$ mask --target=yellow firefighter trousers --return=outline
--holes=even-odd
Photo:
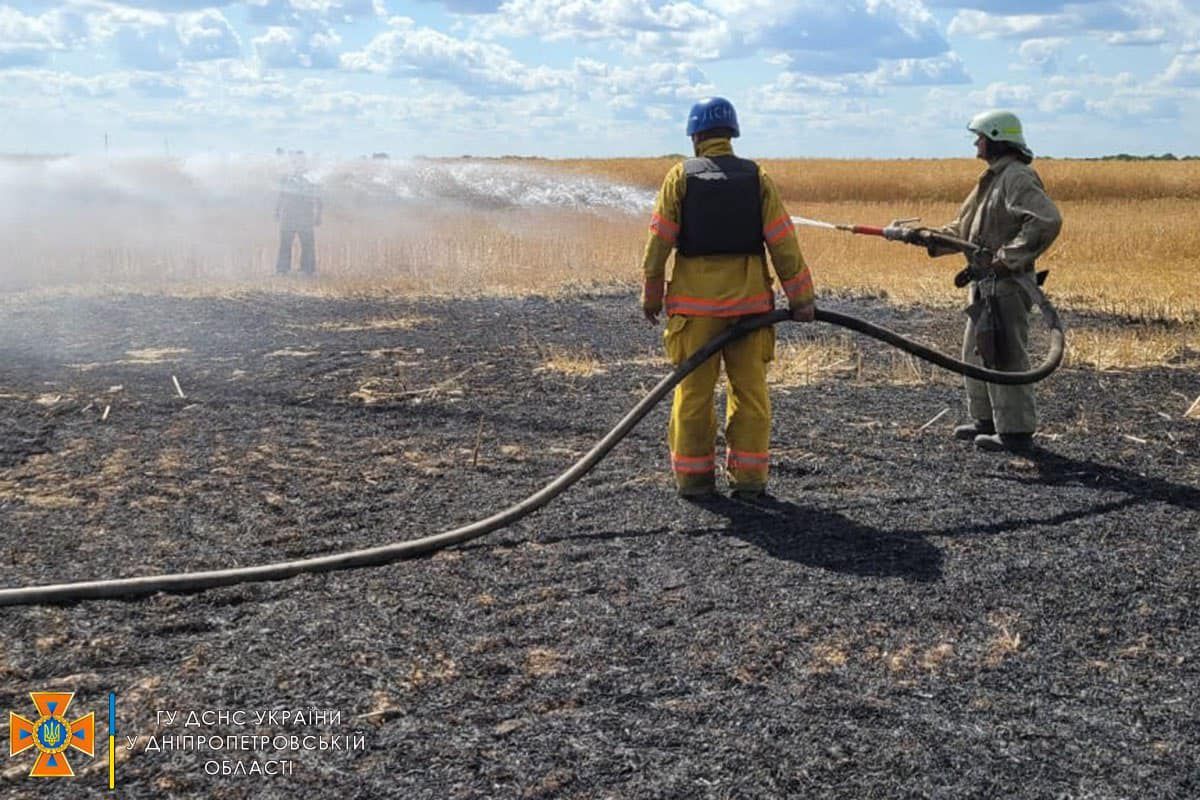
[[[727,449],[726,467],[731,489],[754,490],[765,488],[768,474],[768,455],[771,412],[766,380],[767,365],[774,355],[775,335],[773,327],[756,330],[728,345],[685,378],[675,389],[668,431],[668,440],[676,485],[681,491],[700,490],[714,486],[717,421],[714,409],[714,392],[723,360],[728,381],[725,437]],[[736,323],[736,318],[689,317],[676,315],[669,318],[664,336],[667,355],[674,364],[682,362],[717,334]]]

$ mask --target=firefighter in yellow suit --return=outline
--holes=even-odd
[[[734,107],[724,98],[714,97],[695,103],[689,115],[686,132],[692,139],[696,156],[670,169],[658,194],[643,260],[644,285],[641,305],[646,319],[656,325],[665,304],[668,319],[664,339],[668,357],[677,365],[740,317],[772,311],[775,295],[765,255],[768,251],[795,320],[812,321],[815,312],[813,280],[798,246],[792,221],[773,182],[755,162],[735,157],[730,140],[740,134]],[[728,380],[726,419],[726,470],[731,490],[738,499],[752,500],[762,495],[767,486],[771,411],[766,381],[767,365],[774,355],[775,333],[767,326],[736,340],[692,373],[675,389],[668,434],[671,463],[678,493],[687,498],[715,493],[717,419],[714,409],[714,391],[723,361]],[[677,252],[669,281],[665,269],[672,250]]]

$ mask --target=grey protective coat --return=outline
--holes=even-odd
[[[1028,370],[1029,315],[1033,302],[1035,260],[1051,246],[1061,230],[1062,217],[1054,203],[1050,200],[1037,173],[1015,155],[1006,155],[991,163],[961,207],[955,220],[938,230],[987,248],[1015,276],[972,282],[963,351],[964,360],[977,364],[985,363],[977,349],[979,326],[995,326],[996,355],[993,367],[1007,371]],[[968,411],[973,419],[992,420],[998,433],[1033,433],[1038,425],[1033,385],[1006,386],[990,384],[967,378],[965,384]],[[934,247],[930,254],[940,256],[954,251]],[[988,307],[999,312],[1000,320],[989,319]]]

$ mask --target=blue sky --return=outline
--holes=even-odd
[[[339,156],[385,151],[395,156],[444,155],[641,156],[685,151],[684,118],[693,100],[718,93],[736,103],[744,132],[738,150],[753,156],[911,157],[972,155],[966,121],[979,110],[1003,106],[1020,114],[1034,152],[1066,158],[1119,152],[1200,154],[1200,0],[1037,2],[1033,0],[566,0],[270,0],[224,4],[203,0],[123,3],[74,0],[67,2],[0,2],[0,99],[7,119],[0,127],[0,152],[104,153],[106,133],[112,153],[268,153],[279,147]]]

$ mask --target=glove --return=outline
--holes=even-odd
[[[658,316],[662,312],[665,286],[663,278],[653,279],[647,278],[644,282],[642,296],[642,308],[644,317],[652,324],[657,324]]]
[[[803,305],[790,307],[791,318],[795,321],[804,322],[812,322],[815,318],[815,305],[812,301]]]
[[[927,228],[912,228],[901,225],[891,224],[883,229],[883,234],[885,238],[891,241],[899,241],[910,244],[922,246],[928,246],[930,243],[925,235]]]
[[[928,229],[908,227],[909,223],[917,222],[920,218],[908,218],[906,219],[894,219],[882,230],[883,236],[890,241],[900,241],[911,244],[925,244],[926,242],[922,232]]]

